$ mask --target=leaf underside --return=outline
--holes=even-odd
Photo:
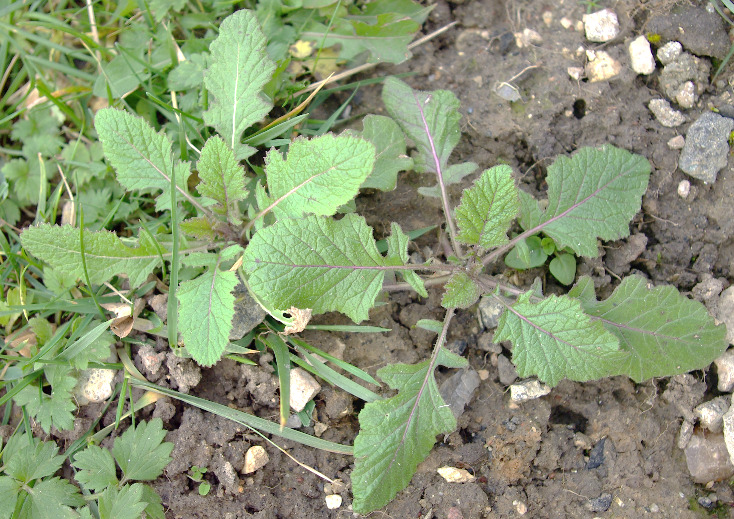
[[[457,424],[451,410],[445,403],[440,395],[433,373],[438,365],[455,368],[467,366],[466,360],[441,347],[434,364],[429,360],[416,365],[396,364],[379,369],[377,375],[391,387],[399,391],[396,396],[367,404],[359,415],[360,431],[354,442],[355,467],[351,475],[354,494],[354,510],[360,513],[368,513],[385,505],[401,490],[407,486],[418,464],[426,458],[434,444],[436,435],[453,431]]]

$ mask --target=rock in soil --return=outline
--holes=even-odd
[[[611,9],[604,9],[594,13],[583,15],[583,20],[585,33],[587,40],[594,42],[603,43],[614,39],[619,33],[620,29],[617,15]]]
[[[705,89],[708,83],[710,67],[707,61],[685,52],[675,58],[672,62],[665,65],[659,76],[660,87],[667,98],[678,103],[683,108],[692,108],[698,97]]]
[[[669,102],[664,99],[661,98],[657,99],[653,99],[647,104],[650,110],[661,125],[665,127],[677,127],[684,123],[686,120],[685,116],[679,111],[672,108]]]
[[[710,12],[703,8],[691,7],[683,11],[659,16],[652,17],[647,25],[647,32],[660,35],[664,41],[669,40],[677,40],[689,51],[697,55],[715,57],[719,59],[724,59],[731,45],[722,18],[715,12]]]
[[[464,483],[474,481],[475,477],[466,470],[447,466],[436,469],[440,476],[445,480],[450,483]]]
[[[507,357],[503,355],[499,355],[497,358],[497,365],[500,383],[505,386],[509,386],[517,379],[518,375],[515,367]]]
[[[295,368],[290,371],[290,406],[293,411],[298,412],[302,411],[310,400],[320,391],[321,387],[314,377],[304,370],[300,368]]]
[[[706,484],[712,481],[721,481],[734,476],[734,466],[731,461],[724,435],[712,433],[706,434],[699,429],[692,437],[684,451],[689,471],[694,482],[702,484]]]
[[[730,344],[734,344],[734,286],[732,286],[722,292],[719,301],[717,311],[717,318],[726,325],[727,331],[727,339]],[[731,378],[734,379],[734,374],[726,373],[727,379]]]
[[[630,56],[630,64],[635,73],[645,75],[652,74],[655,70],[656,66],[654,57],[652,53],[650,44],[646,36],[640,35],[629,43],[628,48]]]
[[[473,368],[466,368],[458,371],[441,384],[439,391],[445,403],[450,407],[455,418],[458,418],[464,411],[465,406],[468,405],[480,383],[480,379],[478,374]]]
[[[539,398],[550,393],[550,387],[536,380],[526,380],[510,386],[511,400],[516,403],[520,403]]]
[[[729,159],[729,135],[734,128],[734,120],[719,115],[712,112],[705,112],[688,129],[686,136],[686,143],[678,161],[678,167],[693,177],[703,181],[708,184],[715,182],[718,172],[725,167]]]
[[[717,374],[718,378],[717,389],[722,392],[731,392],[734,387],[734,350],[729,350],[713,362],[717,368]]]
[[[265,466],[269,462],[269,457],[265,449],[261,446],[256,445],[246,451],[243,472],[245,474],[250,474]]]
[[[109,398],[114,393],[113,382],[116,372],[115,370],[95,368],[90,368],[81,372],[75,389],[75,393],[79,405],[85,405],[89,403],[101,402]]]
[[[699,424],[710,431],[718,433],[722,431],[724,414],[729,410],[731,397],[729,395],[718,397],[701,404],[694,409],[694,412],[699,419]]]

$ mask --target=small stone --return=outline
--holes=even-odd
[[[729,410],[725,414],[723,418],[723,434],[726,447],[731,461],[734,461],[734,406],[730,406]]]
[[[610,507],[612,502],[612,495],[608,493],[603,493],[598,497],[588,502],[588,507],[589,511],[596,513],[597,512],[603,512],[607,511]]]
[[[541,397],[550,393],[550,387],[536,380],[526,380],[519,383],[510,385],[511,400],[516,403],[524,402]]]
[[[497,366],[498,370],[500,383],[505,386],[509,386],[517,379],[518,375],[515,367],[506,356],[502,355],[498,355],[498,362]]]
[[[590,83],[608,80],[618,75],[622,68],[620,63],[605,51],[597,51],[587,50],[586,52],[589,62],[586,64],[585,71]]]
[[[682,198],[687,198],[690,193],[690,188],[691,186],[689,181],[685,180],[684,180],[679,183],[677,190],[678,195]]]
[[[689,127],[684,148],[679,159],[679,166],[685,173],[706,183],[712,183],[716,180],[718,172],[727,165],[729,150],[728,138],[734,127],[734,120],[723,117],[715,113],[706,111]]]
[[[441,477],[445,480],[450,483],[461,483],[470,482],[474,481],[475,477],[466,470],[448,466],[444,466],[437,469],[437,471]]]
[[[719,481],[730,478],[734,473],[734,466],[731,461],[724,435],[711,433],[705,434],[701,431],[697,431],[692,437],[684,451],[688,468],[692,478],[695,483],[705,484],[711,481]]]
[[[342,504],[342,499],[341,495],[337,494],[325,495],[325,501],[327,508],[331,510],[338,509]]]
[[[109,398],[114,393],[114,388],[112,383],[116,373],[115,370],[96,368],[90,368],[81,372],[78,381],[75,392],[80,405],[85,405],[88,403],[94,403],[101,402]]]
[[[620,28],[617,16],[611,9],[605,9],[591,14],[585,14],[583,17],[584,28],[587,40],[600,43],[609,41],[615,38],[620,33]]]
[[[553,15],[551,11],[544,11],[542,14],[542,18],[543,22],[546,26],[550,27],[551,24],[553,20]]]
[[[489,371],[485,369],[480,369],[482,370],[478,370],[477,373],[478,374],[481,381],[483,381],[488,380],[490,375]]]
[[[522,516],[526,514],[528,509],[526,504],[525,503],[521,501],[516,500],[512,502],[518,514]]]
[[[447,519],[464,519],[464,517],[461,511],[458,507],[453,506],[448,509],[447,515]]]
[[[314,433],[317,437],[321,437],[324,432],[328,429],[328,426],[325,424],[319,422],[314,425]]]
[[[522,32],[514,33],[515,41],[518,48],[528,47],[533,46],[539,45],[543,41],[542,37],[538,32],[528,28],[524,28]]]
[[[638,74],[648,75],[655,71],[655,60],[651,50],[650,43],[644,35],[641,35],[631,41],[628,47],[632,69]]]
[[[497,354],[502,352],[502,346],[493,342],[493,337],[492,333],[482,333],[477,340],[477,344],[480,350],[484,351]]]
[[[568,67],[567,70],[568,75],[573,79],[577,81],[580,80],[584,73],[584,68],[582,67]]]
[[[674,41],[670,41],[658,49],[657,56],[661,63],[664,65],[671,63],[677,59],[681,54],[683,50],[681,43]]]
[[[290,406],[293,411],[298,412],[302,411],[310,400],[320,391],[321,387],[317,381],[311,375],[301,368],[296,368],[291,370],[290,375]]]
[[[693,287],[692,292],[695,299],[699,301],[707,301],[719,295],[723,289],[724,283],[722,279],[716,278],[709,273],[705,273],[702,277],[701,281]]]
[[[729,393],[734,389],[734,350],[728,350],[713,362],[717,368],[717,372],[718,380],[717,389],[722,392]]]
[[[573,27],[573,21],[566,17],[562,17],[559,21],[559,22],[564,29],[569,29]]]
[[[249,474],[254,472],[266,465],[269,461],[269,457],[265,449],[261,446],[254,446],[249,448],[245,455],[245,460],[243,472],[245,474]]]
[[[469,404],[480,382],[477,372],[471,368],[466,368],[461,370],[457,370],[454,374],[441,384],[439,391],[444,401],[450,408],[456,419],[463,413],[465,406]]]
[[[727,339],[730,344],[734,344],[734,286],[731,286],[722,292],[719,301],[716,318],[727,326]]]
[[[693,434],[695,427],[693,423],[683,419],[679,433],[678,442],[678,447],[681,449],[685,449],[689,442]]]
[[[674,149],[681,149],[684,147],[685,143],[685,139],[682,135],[678,135],[678,136],[672,138],[667,141],[667,144],[669,148]]]
[[[730,407],[730,396],[720,396],[697,406],[693,411],[699,419],[700,425],[712,432],[718,433],[722,431],[723,425],[723,417]]]
[[[702,496],[697,499],[698,504],[704,508],[708,510],[712,510],[715,505],[715,503],[710,497],[706,496]]]
[[[505,307],[501,302],[496,300],[496,298],[484,296],[481,299],[478,306],[478,316],[479,324],[486,329],[492,329],[497,327],[501,315]]]
[[[668,101],[664,99],[653,99],[649,102],[648,107],[660,124],[666,127],[675,127],[683,124],[686,120],[685,116],[679,111],[673,109]]]
[[[685,81],[679,88],[675,96],[675,100],[682,108],[689,109],[693,107],[698,99],[698,97],[695,91],[695,84],[691,81]]]

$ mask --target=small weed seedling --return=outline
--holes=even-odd
[[[138,237],[121,238],[109,231],[40,224],[25,230],[20,239],[26,251],[47,263],[61,278],[84,280],[91,288],[124,273],[133,289],[144,283],[153,272],[166,266],[169,289],[166,330],[171,346],[179,346],[179,331],[186,351],[200,365],[211,366],[234,347],[228,342],[235,310],[235,286],[241,281],[268,315],[268,329],[284,332],[264,334],[254,342],[273,350],[281,383],[281,420],[289,416],[287,374],[293,361],[367,401],[359,415],[360,431],[354,443],[355,466],[351,475],[355,512],[365,513],[382,507],[407,485],[418,464],[428,455],[438,434],[453,432],[457,422],[439,394],[434,372],[437,367],[466,367],[467,361],[443,348],[455,309],[472,307],[482,294],[495,299],[504,309],[493,339],[512,343],[512,359],[521,377],[535,376],[553,386],[566,377],[577,382],[624,374],[637,382],[705,367],[726,348],[724,326],[716,326],[702,305],[679,294],[673,287],[651,287],[641,276],[626,277],[607,300],[597,300],[591,278],[581,277],[567,295],[544,296],[538,285],[525,290],[485,273],[487,267],[540,232],[551,241],[537,243],[545,255],[597,257],[600,240],[616,240],[629,235],[628,223],[639,210],[650,176],[650,165],[644,158],[610,146],[580,149],[571,157],[559,157],[547,170],[547,206],[542,211],[537,200],[516,188],[511,167],[501,165],[483,171],[455,207],[446,189],[478,169],[474,163],[451,164],[449,159],[460,138],[458,100],[450,91],[420,92],[396,79],[385,80],[382,97],[390,117],[366,116],[361,130],[282,140],[248,176],[241,164],[263,144],[293,128],[286,122],[258,132],[250,129],[273,108],[270,99],[262,94],[276,69],[265,52],[265,39],[252,13],[241,10],[224,21],[212,45],[203,78],[207,101],[200,130],[205,139],[196,164],[196,193],[189,191],[193,166],[178,156],[168,135],[151,127],[144,119],[115,108],[100,109],[94,122],[106,158],[125,190],[155,195],[155,209],[168,217],[155,227],[140,227]],[[403,278],[390,289],[412,289],[425,298],[428,286],[443,286],[444,322],[422,321],[438,335],[431,357],[416,365],[390,364],[376,373],[397,395],[384,399],[326,365],[330,363],[370,382],[370,376],[332,357],[323,362],[311,355],[314,349],[291,335],[305,328],[311,314],[340,311],[357,323],[367,319],[389,271]],[[408,262],[409,235],[393,222],[382,254],[365,219],[350,208],[361,187],[393,189],[398,171],[410,169],[435,176],[436,186],[418,189],[420,195],[440,198],[451,254],[418,264]],[[524,231],[510,240],[507,234],[516,218]],[[415,149],[411,159],[406,156],[405,135]],[[292,434],[288,428],[269,427],[274,434]],[[318,438],[298,440],[321,447]],[[350,452],[345,446],[328,447],[340,452]]]
[[[208,495],[211,489],[211,484],[203,479],[205,473],[207,472],[207,468],[204,467],[192,466],[189,471],[188,477],[193,481],[199,483],[198,487],[198,491],[199,495],[204,496]]]

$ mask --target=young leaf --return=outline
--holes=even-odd
[[[8,476],[23,483],[29,483],[34,480],[43,478],[52,475],[61,468],[65,458],[58,454],[58,447],[52,442],[45,442],[23,434],[17,434],[10,437],[3,453],[4,473]]]
[[[564,378],[579,381],[584,381],[601,378],[614,373],[629,354],[620,350],[617,338],[606,330],[599,321],[593,321],[582,310],[580,302],[569,297],[551,295],[537,303],[530,302],[534,292],[530,291],[519,297],[517,301],[506,309],[500,318],[494,337],[494,341],[510,340],[513,345],[512,359],[521,378],[536,375],[543,381],[553,386]]]
[[[136,483],[132,485],[125,485],[118,490],[116,487],[109,487],[99,496],[99,511],[100,519],[137,519],[141,517],[141,513],[145,510],[147,503],[142,500],[144,485],[140,483]]]
[[[251,290],[269,307],[284,309],[294,306],[298,308],[311,308],[315,314],[336,310],[346,314],[357,323],[366,319],[382,286],[385,270],[395,270],[377,250],[371,229],[363,218],[351,213],[339,220],[316,216],[309,216],[304,218],[279,220],[273,225],[258,231],[249,244],[243,257],[243,266],[249,276],[248,282]]]
[[[115,440],[112,449],[112,453],[127,480],[154,480],[162,473],[164,468],[171,460],[170,454],[173,449],[173,443],[162,441],[166,434],[162,426],[161,418],[156,418],[147,423],[139,422],[136,427],[131,427]]]
[[[74,417],[72,413],[76,408],[72,398],[72,391],[76,384],[76,379],[70,375],[71,367],[62,365],[49,365],[44,368],[45,376],[51,386],[51,395],[47,394],[34,385],[27,386],[14,396],[15,403],[21,407],[25,407],[29,414],[39,422],[44,432],[49,433],[53,425],[60,430],[68,430],[73,429]]]
[[[512,169],[504,164],[484,171],[482,175],[475,183],[473,187],[464,191],[460,204],[455,211],[456,221],[459,228],[458,241],[470,245],[479,245],[485,249],[500,246],[508,241],[506,233],[511,223],[517,215],[519,206],[518,191],[512,178]]]
[[[91,445],[75,455],[73,464],[78,470],[75,476],[76,480],[87,488],[95,492],[99,492],[103,490],[108,486],[117,485],[118,482],[116,474],[115,462],[109,450],[94,445]]]
[[[154,242],[145,234],[140,235],[140,246],[134,249],[125,246],[114,233],[107,231],[92,232],[84,229],[84,250],[88,275],[91,283],[100,284],[119,274],[127,274],[132,289],[141,285],[152,271],[160,265],[160,255]],[[21,235],[21,243],[28,252],[51,265],[59,274],[74,280],[84,278],[79,229],[67,225],[57,226],[43,223],[37,226],[25,229]]]
[[[548,255],[543,249],[541,239],[537,236],[531,236],[523,240],[519,241],[511,251],[506,256],[504,260],[505,264],[513,269],[523,270],[537,267],[544,264],[547,259]]]
[[[397,124],[390,117],[375,115],[367,115],[363,120],[363,129],[361,136],[375,146],[376,158],[373,171],[362,184],[361,188],[372,188],[387,191],[395,189],[397,181],[397,172],[411,169],[414,161],[406,155],[406,145],[404,135]]]
[[[291,142],[286,159],[275,148],[267,154],[265,170],[270,197],[275,200],[268,206],[278,218],[293,217],[297,218],[309,213],[319,215],[330,216],[336,213],[338,208],[351,200],[356,196],[361,185],[373,169],[375,158],[374,146],[364,139],[348,135],[335,136],[330,134],[311,139],[298,138]]]
[[[574,280],[576,272],[576,259],[572,254],[562,253],[553,258],[549,265],[549,271],[558,281],[565,285],[571,285]]]
[[[174,164],[171,150],[172,144],[169,138],[162,132],[158,133],[142,118],[117,109],[106,108],[98,111],[95,117],[95,128],[103,145],[105,158],[116,171],[118,182],[130,190],[138,190],[143,192],[162,191],[156,200],[156,210],[160,211],[170,209],[171,193],[171,177]],[[189,163],[177,163],[176,168],[176,186],[180,192],[187,193],[187,182],[190,172]]]
[[[186,348],[196,362],[203,366],[211,366],[220,359],[228,343],[228,339],[232,326],[235,298],[232,291],[238,282],[235,272],[221,271],[215,266],[194,280],[182,282],[178,291],[179,307],[179,329],[183,337]]]
[[[623,350],[629,352],[628,356],[620,361],[612,375],[625,374],[638,383],[653,377],[674,375],[705,367],[725,351],[727,346],[725,325],[717,325],[701,303],[688,299],[671,286],[648,288],[646,279],[635,275],[625,278],[608,299],[597,303],[593,289],[593,282],[587,277],[582,277],[568,295],[578,297],[585,312],[599,320],[606,329],[618,338]]]
[[[0,499],[0,518],[10,518],[14,512],[22,483],[15,480],[9,477],[4,476],[0,476],[0,496],[6,496],[2,499]]]
[[[407,264],[409,259],[407,251],[409,237],[404,233],[399,225],[393,222],[391,225],[391,235],[387,238],[388,252],[387,259],[390,265],[402,265]],[[403,277],[420,296],[425,297],[429,297],[422,280],[414,270],[401,270],[400,273]]]
[[[453,273],[445,286],[445,292],[442,299],[442,306],[446,308],[468,308],[476,302],[481,294],[480,288],[470,278],[466,273],[462,272]]]
[[[266,39],[259,26],[254,13],[248,10],[240,10],[225,19],[220,26],[219,35],[211,44],[210,66],[204,73],[204,84],[210,94],[209,109],[203,114],[205,123],[214,127],[234,153],[236,160],[242,160],[253,153],[254,149],[241,143],[242,134],[246,129],[262,119],[272,109],[272,102],[261,92],[270,79],[276,66],[266,54]]]
[[[197,189],[200,194],[216,201],[217,205],[214,209],[215,213],[226,217],[231,224],[241,224],[237,202],[247,197],[249,193],[245,187],[245,177],[243,168],[236,161],[232,150],[218,137],[214,136],[208,139],[202,150],[197,166],[200,180]]]
[[[396,396],[366,404],[359,415],[360,431],[354,442],[355,467],[351,475],[354,494],[354,511],[361,513],[368,513],[385,505],[401,490],[407,486],[417,466],[429,453],[438,434],[452,432],[456,426],[456,419],[441,397],[434,376],[434,369],[439,365],[455,368],[467,366],[467,361],[441,347],[436,358],[415,365],[397,364],[389,365],[378,370],[377,375],[391,387],[399,391]]]
[[[571,157],[559,157],[548,169],[547,179],[548,187],[548,206],[542,218],[542,231],[554,240],[559,250],[569,246],[577,255],[588,257],[598,256],[597,238],[604,240],[616,240],[629,235],[629,222],[640,209],[642,196],[646,191],[651,170],[649,163],[644,157],[607,145],[600,148],[583,148]]]
[[[385,81],[382,96],[387,111],[416,146],[418,153],[414,159],[416,171],[436,173],[436,166],[433,151],[434,147],[442,171],[446,170],[449,157],[460,137],[459,121],[461,116],[458,110],[460,103],[452,91],[440,90],[432,92],[414,91],[405,83],[390,76]],[[433,141],[433,148],[431,142],[430,136]]]

